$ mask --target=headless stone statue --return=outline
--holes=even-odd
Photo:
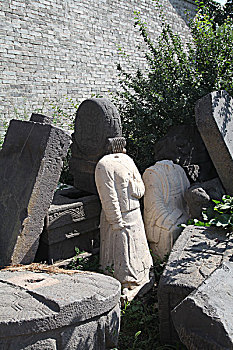
[[[149,250],[140,209],[139,199],[144,195],[144,185],[140,175],[132,159],[124,153],[117,153],[104,156],[98,163],[96,167],[95,174],[96,184],[102,205],[102,210],[100,222],[100,264],[106,275],[112,268],[113,276],[121,282],[123,290],[123,294],[126,295],[128,300],[131,300],[143,286],[149,282],[149,272],[152,265],[152,259]]]
[[[181,228],[178,225],[187,221],[188,217],[188,211],[187,206],[184,200],[184,193],[190,185],[186,175],[182,167],[168,160],[156,162],[154,166],[152,166],[144,171],[143,178],[145,185],[144,210],[144,219],[147,238],[150,246],[154,254],[158,255],[162,259],[170,252],[174,242],[181,232]]]

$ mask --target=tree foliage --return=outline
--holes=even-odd
[[[188,124],[194,124],[194,105],[197,100],[208,93],[215,90],[224,89],[231,94],[233,93],[233,19],[226,15],[220,25],[216,20],[216,14],[211,7],[199,2],[196,17],[189,24],[192,37],[188,43],[184,44],[180,36],[172,31],[170,25],[166,23],[165,16],[162,12],[162,7],[157,0],[162,26],[162,31],[155,43],[150,39],[146,26],[140,19],[140,14],[136,15],[135,22],[146,44],[147,49],[145,55],[148,66],[146,70],[139,69],[134,73],[128,73],[118,64],[121,90],[118,94],[118,108],[120,109],[123,123],[123,131],[127,141],[128,153],[133,156],[141,171],[153,163],[153,144],[165,134],[171,125]]]

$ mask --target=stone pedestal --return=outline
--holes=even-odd
[[[49,209],[48,215],[46,216],[44,229],[41,235],[40,243],[36,259],[38,261],[46,261],[50,262],[62,259],[66,259],[75,255],[75,247],[79,248],[80,251],[92,252],[93,249],[99,247],[99,226],[101,206],[97,195],[88,195],[72,187],[72,188],[57,191],[54,196],[53,202]]]
[[[73,272],[69,274],[61,273],[52,274],[23,271],[18,272],[1,271],[0,276],[0,350],[79,350],[104,350],[116,347],[118,338],[120,317],[119,301],[120,297],[120,283],[111,277],[89,272]]]
[[[193,291],[218,267],[225,261],[229,260],[233,253],[233,240],[232,236],[228,237],[223,229],[211,228],[202,228],[191,226],[187,226],[177,240],[170,255],[165,269],[159,283],[158,294],[159,308],[160,330],[161,341],[164,343],[171,343],[180,340],[175,330],[171,317],[171,311]]]

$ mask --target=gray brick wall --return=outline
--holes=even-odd
[[[82,100],[89,97],[93,94],[99,94],[106,96],[117,89],[117,72],[116,67],[118,62],[128,66],[137,64],[143,66],[145,62],[143,55],[135,47],[143,43],[138,31],[134,26],[134,11],[140,11],[143,19],[146,23],[153,39],[159,34],[161,26],[154,0],[29,0],[1,0],[0,5],[0,77],[1,81],[0,94],[0,120],[4,120],[34,111],[44,105],[44,112],[51,114],[51,103],[62,105],[69,113],[67,98]],[[190,0],[161,0],[165,12],[172,27],[186,40],[189,35],[189,31],[185,21],[185,10],[190,10],[193,16],[195,9],[195,3]],[[119,46],[128,56],[119,55]]]

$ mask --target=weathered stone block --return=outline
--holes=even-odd
[[[46,216],[44,229],[41,235],[40,243],[36,259],[38,261],[55,261],[61,259],[66,259],[75,255],[75,247],[88,252],[92,252],[93,248],[99,247],[99,227],[101,206],[100,201],[97,195],[86,195],[82,192],[72,187],[72,188],[57,191],[54,196],[53,201]]]
[[[224,263],[224,264],[213,272],[210,277],[205,280],[199,287],[179,304],[172,312],[172,316],[174,323],[176,329],[182,342],[186,345],[188,349],[196,350],[203,349],[214,350],[233,349],[233,316],[232,314],[233,300],[232,292],[233,288],[233,262]]]
[[[70,137],[63,130],[41,123],[12,120],[8,129],[6,137],[0,155],[0,176],[1,180],[0,189],[0,265],[7,265],[11,263],[15,264],[32,262],[36,253],[45,218],[52,200],[54,191],[55,191],[62,167],[62,160],[66,155],[70,142]]]
[[[224,90],[210,93],[197,101],[195,109],[196,118],[196,122],[201,135],[210,156],[213,162],[222,183],[228,195],[233,195],[233,184],[232,180],[233,164],[233,141],[232,137],[233,129],[233,98]]]
[[[119,302],[121,289],[118,281],[110,277],[95,273],[71,271],[66,273],[64,269],[64,273],[48,274],[44,272],[14,271],[0,271],[0,341],[1,349],[20,350],[24,349],[31,350],[39,349],[44,350],[50,349],[61,350],[67,349],[72,350],[78,349],[87,350],[107,349],[116,347],[118,338],[120,321],[120,311]]]
[[[119,114],[115,106],[109,101],[103,98],[94,98],[83,101],[78,109],[75,121],[75,128],[73,136],[73,142],[71,147],[72,155],[70,162],[70,169],[74,179],[74,185],[77,189],[95,194],[97,193],[94,176],[96,164],[103,156],[109,153],[112,153],[110,149],[110,141],[109,139],[122,136],[121,123]]]
[[[193,226],[187,226],[177,240],[173,248],[166,266],[159,283],[158,294],[160,326],[160,330],[161,342],[168,343],[174,342],[179,339],[174,327],[171,317],[171,311],[194,290],[224,261],[228,261],[233,253],[233,236],[227,237],[224,229],[210,228],[201,228]]]

